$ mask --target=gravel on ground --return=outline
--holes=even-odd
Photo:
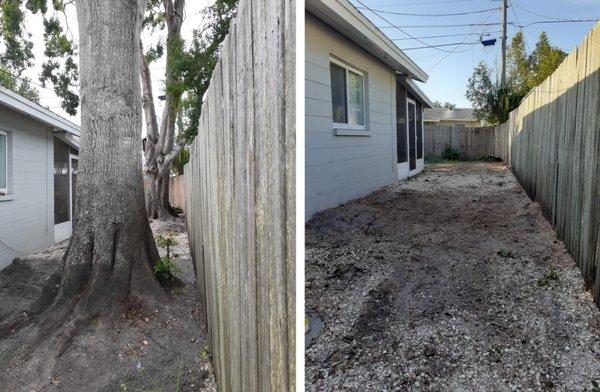
[[[511,172],[502,163],[444,163],[428,165],[422,174],[316,215],[306,224],[306,308],[322,319],[323,329],[306,351],[306,391],[591,391],[593,380],[600,380],[600,310],[596,307],[575,263],[542,213],[539,205],[530,200]]]

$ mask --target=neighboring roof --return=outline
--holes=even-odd
[[[350,39],[364,49],[398,72],[404,74],[413,79],[423,82],[427,81],[428,75],[419,67],[367,18],[353,5],[348,0],[305,0],[305,9],[310,12]]]
[[[453,109],[441,108],[431,108],[429,109],[425,109],[423,115],[423,120],[431,122],[448,121],[462,121],[466,122],[477,121],[474,117],[474,108],[457,108]]]
[[[32,101],[4,87],[0,86],[0,105],[5,106],[52,127],[57,131],[65,132],[77,137],[77,139],[80,135],[80,127],[68,120]]]

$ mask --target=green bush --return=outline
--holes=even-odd
[[[458,150],[449,146],[443,151],[442,156],[442,158],[448,160],[452,161],[456,161],[460,159],[460,153]]]
[[[179,268],[174,261],[174,260],[167,256],[162,258],[155,264],[154,269],[154,273],[157,278],[160,282],[165,282],[171,280],[175,277],[175,273],[179,272]]]
[[[166,248],[167,255],[159,260],[154,266],[154,273],[158,280],[162,283],[172,280],[175,276],[175,273],[179,272],[179,269],[171,255],[170,247],[178,244],[173,232],[167,232],[166,235],[159,235],[156,239],[157,246],[161,248]]]

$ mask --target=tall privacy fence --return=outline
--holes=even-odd
[[[172,206],[175,206],[185,210],[186,193],[185,195],[185,176],[181,175],[170,177],[169,186],[169,201]]]
[[[510,164],[517,178],[532,199],[540,203],[546,216],[553,224],[578,264],[586,282],[593,290],[595,301],[600,305],[600,92],[600,24],[597,24],[579,47],[572,51],[556,71],[542,84],[534,89],[523,101],[519,108],[512,112],[508,122],[498,127],[497,154]]]
[[[490,131],[483,144],[489,148],[489,143],[494,140],[493,155],[500,157],[510,166],[519,181],[532,199],[540,203],[544,214],[556,228],[558,236],[563,239],[567,248],[577,262],[587,284],[592,289],[595,301],[600,306],[600,23],[584,38],[584,40],[546,81],[531,91],[518,108],[510,114],[509,121]],[[426,131],[426,144],[433,142],[433,154],[437,154],[442,145],[457,145],[460,151],[468,151],[468,155],[479,153],[482,144],[478,141],[471,145],[471,137],[465,145],[454,140],[466,140],[464,136],[439,132],[432,135]]]
[[[186,190],[186,214],[193,257],[202,298],[205,305],[210,348],[219,391],[291,391],[295,390],[295,164],[295,6],[293,0],[240,0],[237,15],[222,49],[221,59],[214,71],[202,110],[198,135],[190,149],[190,162],[184,167]]]
[[[495,127],[471,127],[456,125],[435,125],[427,124],[425,127],[425,159],[442,158],[445,150],[449,147],[459,152],[461,160],[474,160],[488,157],[495,154]]]

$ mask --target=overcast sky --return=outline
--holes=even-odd
[[[39,84],[39,76],[41,72],[41,65],[44,61],[44,50],[42,16],[38,15],[33,15],[29,14],[26,21],[26,28],[28,32],[32,34],[32,40],[34,44],[35,66],[25,72],[25,76],[29,77],[34,82]],[[202,23],[201,11],[207,6],[215,2],[213,0],[191,0],[187,2],[185,9],[185,19],[182,28],[182,37],[189,42],[192,37],[193,30],[199,28]],[[54,93],[50,85],[45,88],[35,85],[40,94],[40,103],[44,106],[72,121],[77,124],[80,124],[79,111],[77,116],[70,116],[60,108],[60,100]],[[151,70],[154,96],[158,115],[162,114],[162,102],[158,100],[157,96],[164,93],[164,82],[165,62],[164,58],[150,65]],[[75,7],[71,5],[67,7],[66,15],[66,19],[60,14],[58,15],[68,26],[71,33],[76,42],[78,38],[77,21]],[[145,33],[142,38],[144,42],[157,42],[158,35],[152,36]]]
[[[396,26],[412,26],[401,28],[414,37],[447,36],[434,38],[423,38],[422,41],[431,46],[465,42],[473,44],[442,46],[438,48],[412,49],[404,51],[429,75],[429,81],[421,87],[431,100],[448,101],[462,107],[469,107],[470,103],[465,97],[467,81],[476,65],[483,59],[497,73],[499,69],[500,49],[500,41],[494,46],[485,48],[478,42],[480,38],[498,38],[500,34],[498,25],[479,26],[483,23],[500,23],[499,0],[359,0],[351,0],[356,7],[362,7],[361,2],[369,8],[387,12],[383,17]],[[508,21],[526,25],[533,21],[551,21],[556,18],[571,19],[600,19],[600,0],[509,0]],[[567,23],[531,25],[523,29],[528,47],[533,48],[540,33],[546,30],[552,44],[556,45],[568,52],[580,44],[586,34],[595,24],[594,23]],[[395,43],[402,49],[427,46],[422,43],[411,39],[406,35],[366,9],[359,9],[392,39],[398,39]],[[509,25],[508,34],[509,40],[520,29]],[[459,14],[476,11],[470,14],[447,16],[431,16],[431,14]],[[398,13],[407,14],[430,14],[427,16],[398,15]],[[458,24],[472,24],[475,26],[447,26]]]

